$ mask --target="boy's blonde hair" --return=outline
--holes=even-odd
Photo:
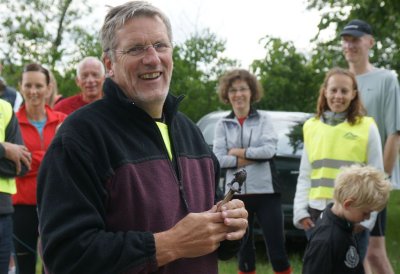
[[[368,207],[374,211],[381,211],[387,204],[392,187],[390,182],[386,178],[384,173],[370,166],[351,165],[353,166],[342,168],[340,174],[336,177],[335,181],[334,200],[343,205],[345,200],[350,198],[354,200],[352,206],[357,208]]]

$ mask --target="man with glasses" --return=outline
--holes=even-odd
[[[375,43],[371,26],[363,20],[356,19],[349,22],[344,28],[341,33],[343,54],[349,66],[350,71],[355,73],[361,99],[367,111],[368,116],[373,117],[378,127],[380,134],[382,143],[384,163],[384,169],[391,179],[393,185],[400,185],[398,155],[400,139],[400,91],[397,76],[391,71],[374,67],[369,60],[369,52]],[[375,226],[371,231],[368,249],[366,258],[374,273],[382,273],[389,274],[394,273],[386,253],[385,240],[386,212],[386,208],[378,214]]]
[[[102,88],[105,77],[105,71],[104,67],[102,63],[98,58],[89,56],[84,58],[77,66],[76,75],[76,83],[81,91],[77,94],[61,100],[54,106],[54,110],[64,113],[68,115],[74,111],[79,108],[95,101],[102,98]]]
[[[38,183],[38,210],[44,262],[50,273],[172,273],[214,274],[218,272],[217,258],[228,258],[236,254],[247,227],[247,212],[240,200],[233,200],[223,205],[220,211],[215,204],[216,185],[219,177],[219,165],[195,124],[177,110],[180,99],[168,93],[173,67],[171,26],[167,17],[157,8],[145,2],[133,1],[113,8],[107,13],[101,34],[107,77],[103,89],[105,94],[102,99],[74,112],[62,125],[43,161]]]

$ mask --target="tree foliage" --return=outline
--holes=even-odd
[[[321,76],[315,72],[315,70],[304,54],[297,52],[292,42],[285,42],[278,38],[267,36],[260,41],[264,43],[266,55],[262,60],[255,60],[251,66],[252,70],[258,75],[264,90],[264,98],[257,104],[260,109],[277,110],[314,112],[316,99],[318,94],[318,89],[320,82]]]
[[[218,78],[223,73],[229,68],[237,65],[237,61],[222,57],[225,50],[225,41],[218,39],[215,34],[206,29],[203,32],[195,34],[190,37],[181,45],[176,45],[174,49],[174,71],[171,82],[171,92],[176,95],[184,94],[186,97],[181,104],[180,110],[186,114],[192,119],[196,121],[207,113],[215,110],[223,106],[219,103],[216,91]]]
[[[319,31],[315,38],[317,42],[320,34],[330,28],[335,29],[335,38],[328,41],[320,42],[313,55],[313,61],[315,65],[319,65],[321,69],[325,69],[335,66],[347,66],[341,53],[340,44],[340,32],[347,23],[353,19],[361,19],[368,22],[372,26],[374,35],[376,41],[376,45],[371,52],[371,62],[376,66],[396,70],[399,75],[400,71],[400,30],[400,18],[399,14],[400,6],[400,1],[396,0],[365,0],[361,1],[357,0],[339,0],[335,1],[317,0],[308,0],[308,8],[321,11],[322,16],[318,27]]]
[[[29,62],[39,62],[53,71],[58,82],[60,91],[65,97],[77,92],[77,88],[74,81],[76,63],[84,56],[101,56],[101,49],[96,30],[83,21],[92,10],[87,4],[73,0],[0,0],[0,9],[5,12],[0,14],[1,29],[0,34],[0,57],[4,66],[3,75],[11,85],[16,85],[21,73],[22,66]],[[311,58],[297,51],[292,42],[286,42],[279,39],[266,36],[260,42],[264,44],[266,54],[264,59],[253,61],[251,69],[259,78],[265,91],[265,96],[258,106],[262,109],[301,111],[314,112],[318,88],[322,80],[324,69],[331,67],[335,60],[341,60],[337,41],[329,41],[331,48],[325,46],[314,52],[317,57]],[[170,88],[172,93],[178,95],[184,94],[186,97],[181,104],[180,110],[196,121],[206,113],[219,109],[231,108],[219,102],[216,91],[219,77],[229,69],[240,66],[239,61],[224,57],[226,41],[220,39],[213,33],[206,29],[191,35],[184,43],[175,45],[173,54],[174,62],[174,70]],[[315,0],[315,8],[319,2]],[[326,58],[329,52],[333,54]]]
[[[88,16],[92,10],[90,6],[84,2],[71,0],[16,0],[12,1],[4,0],[0,0],[0,8],[2,12],[0,16],[0,20],[2,28],[0,39],[0,54],[4,68],[4,74],[7,76],[9,84],[16,85],[22,69],[22,66],[30,62],[37,62],[43,64],[55,73],[58,81],[69,81],[68,87],[73,85],[74,78],[59,78],[62,74],[69,75],[69,71],[74,70],[76,62],[84,56],[89,55],[99,56],[101,53],[100,46],[94,30],[82,23],[82,19]],[[68,91],[64,90],[64,94],[69,95]]]

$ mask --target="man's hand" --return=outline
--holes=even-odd
[[[31,154],[27,148],[25,146],[21,145],[14,144],[7,142],[3,142],[2,144],[5,150],[5,158],[15,163],[16,167],[16,171],[18,175],[21,171],[21,162],[29,169],[30,169],[31,161]]]
[[[167,231],[155,234],[156,253],[158,266],[164,265],[172,261],[182,258],[199,257],[215,251],[220,246],[220,242],[226,240],[237,240],[243,237],[247,228],[247,212],[242,201],[238,200],[233,200],[223,205],[221,212],[217,212],[217,208],[216,204],[210,211],[198,213],[191,213],[186,216],[173,227]]]
[[[244,206],[244,202],[238,199],[234,199],[229,202],[225,204],[221,207],[222,216],[224,220],[224,224],[229,228],[229,232],[226,236],[226,240],[239,240],[245,235],[248,225],[248,213]],[[212,211],[215,208],[213,207]]]

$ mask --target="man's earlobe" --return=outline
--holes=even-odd
[[[111,67],[112,63],[110,57],[108,53],[103,53],[102,59],[106,70],[111,70]]]
[[[108,54],[103,54],[103,61],[106,71],[106,77],[110,77],[114,76],[114,73],[112,69],[112,62]]]
[[[370,37],[370,48],[373,48],[375,44],[375,40],[374,37]]]

